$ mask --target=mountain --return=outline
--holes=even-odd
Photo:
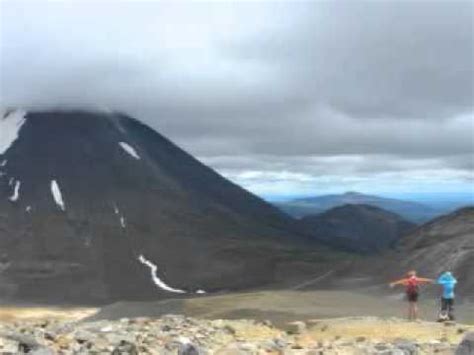
[[[421,273],[432,277],[438,275],[442,272],[448,270],[453,272],[459,281],[458,289],[464,294],[474,296],[474,207],[470,206],[456,211],[452,213],[438,218],[418,228],[408,235],[401,239],[399,247],[400,254],[398,263],[405,269],[416,269]]]
[[[276,202],[275,205],[288,214],[297,218],[300,218],[308,215],[322,213],[332,208],[349,204],[363,204],[378,207],[397,214],[408,220],[415,223],[424,222],[433,218],[442,212],[419,203],[363,194],[355,192],[348,192],[343,194],[326,195],[314,197],[303,198],[282,202]]]
[[[377,252],[388,248],[396,243],[399,238],[415,227],[415,224],[407,221],[398,215],[374,206],[366,205],[349,204],[342,206],[333,208],[321,214],[315,215],[310,215],[302,218],[301,223],[316,239],[327,244],[337,247],[358,252]]]
[[[403,287],[393,290],[388,287],[390,282],[402,278],[409,270],[416,270],[420,276],[435,279],[444,271],[452,271],[458,282],[456,289],[456,294],[460,302],[467,299],[474,303],[474,206],[463,208],[451,213],[444,215],[413,229],[399,239],[395,246],[382,253],[366,255],[362,258],[350,258],[345,266],[341,263],[328,278],[327,276],[322,284],[311,286],[316,288],[338,289],[353,292],[370,290],[371,294],[379,297],[403,295]],[[437,303],[441,293],[441,287],[437,285],[427,285],[422,287],[422,299]]]
[[[0,273],[0,299],[17,301],[58,302],[106,302],[114,300],[153,299],[171,295],[250,287],[272,281],[280,249],[307,246],[307,241],[298,231],[295,221],[269,204],[227,180],[139,121],[122,114],[72,111],[28,112],[20,110],[11,110],[0,115],[0,248],[2,269]]]

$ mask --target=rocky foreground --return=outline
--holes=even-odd
[[[0,354],[25,354],[40,355],[65,354],[173,354],[187,355],[208,354],[234,355],[255,354],[377,354],[392,355],[415,354],[474,354],[474,327],[452,323],[442,324],[427,322],[408,322],[395,318],[384,319],[367,317],[344,318],[325,320],[311,320],[304,322],[291,322],[280,328],[276,328],[269,322],[260,322],[249,320],[204,320],[175,315],[169,315],[155,319],[149,318],[121,319],[117,321],[65,321],[60,319],[38,320],[18,320],[3,322],[0,326]],[[455,351],[464,337],[464,350]]]

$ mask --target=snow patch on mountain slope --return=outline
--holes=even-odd
[[[122,228],[126,228],[126,221],[123,215],[120,214],[120,211],[116,205],[114,205],[114,213],[119,216],[120,220],[120,224]]]
[[[138,160],[142,159],[141,158],[133,147],[128,144],[124,142],[120,142],[119,144],[125,152],[127,152],[129,155]]]
[[[15,202],[19,199],[19,192],[21,184],[21,182],[17,180],[15,184],[13,195],[9,198],[10,201]]]
[[[56,180],[52,180],[51,183],[51,191],[54,199],[57,205],[64,211],[65,211],[65,206],[61,191],[58,184]]]
[[[120,223],[122,228],[126,228],[126,222],[124,217],[122,216],[120,216]]]
[[[157,266],[150,261],[146,259],[143,255],[140,255],[138,259],[141,263],[149,267],[150,269],[153,282],[160,288],[166,291],[176,293],[182,293],[180,294],[186,293],[184,290],[178,289],[173,288],[169,286],[164,282],[157,276]]]
[[[0,155],[5,154],[8,149],[12,146],[19,136],[20,131],[22,127],[26,120],[25,115],[26,117],[27,112],[22,110],[16,110],[5,113],[5,112],[0,113]]]

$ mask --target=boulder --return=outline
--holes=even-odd
[[[300,321],[293,321],[295,322],[290,322],[285,325],[285,331],[290,334],[299,334],[303,333],[306,329],[306,325],[304,322]]]
[[[474,332],[468,332],[464,337],[457,349],[455,355],[473,355],[474,353]]]
[[[180,349],[179,347],[178,355],[201,355],[202,353],[200,352],[198,347],[191,343],[183,343],[185,344],[181,344]]]
[[[138,355],[138,350],[135,344],[131,343],[127,341],[123,340],[124,341],[121,341],[119,345],[115,347],[113,351],[112,350],[112,355],[120,355],[124,354],[131,355]]]
[[[403,354],[408,355],[415,355],[419,353],[419,350],[417,344],[410,340],[400,339],[396,341],[395,340],[394,344],[396,348],[400,350]]]
[[[18,353],[24,353],[40,355],[54,355],[54,352],[52,350],[38,342],[34,337],[17,332],[1,332],[0,337],[8,339],[17,342],[18,346]]]

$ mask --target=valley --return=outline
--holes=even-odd
[[[474,280],[472,272],[474,256],[474,208],[466,207],[423,223],[404,217],[392,210],[414,209],[419,212],[420,206],[351,193],[345,195],[342,205],[333,204],[336,197],[330,197],[324,212],[295,218],[227,180],[147,126],[126,115],[83,112],[33,112],[16,111],[5,114],[3,124],[10,122],[9,144],[3,147],[0,182],[0,302],[0,347],[34,349],[48,354],[101,352],[174,354],[184,347],[203,348],[217,354],[227,354],[233,349],[244,355],[266,351],[321,350],[328,354],[352,353],[355,349],[372,353],[385,349],[397,351],[405,346],[419,348],[419,354],[442,353],[451,354],[474,323]],[[404,275],[409,269],[416,269],[425,277],[436,278],[442,271],[451,270],[458,279],[456,306],[457,322],[451,326],[435,323],[439,309],[440,286],[422,288],[420,307],[423,322],[411,323],[404,322],[406,303],[403,289],[389,290],[388,283]],[[61,133],[61,137],[51,140],[50,132]]]

